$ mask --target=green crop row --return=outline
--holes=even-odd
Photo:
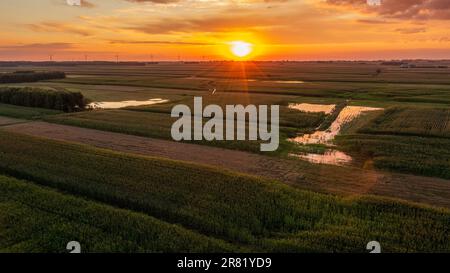
[[[419,136],[450,137],[450,109],[444,108],[397,107],[387,109],[384,113],[373,120],[360,130],[361,133],[378,134],[410,135]]]
[[[240,249],[224,242],[204,236],[176,225],[167,223],[146,215],[112,207],[65,194],[46,188],[35,185],[27,181],[22,181],[0,175],[0,252],[68,252],[65,247],[69,241],[79,241],[83,252],[226,252]]]
[[[449,226],[450,216],[449,210],[428,208],[397,201],[372,197],[356,198],[351,200],[298,190],[277,182],[220,170],[215,168],[155,158],[136,156],[92,148],[85,146],[41,139],[0,131],[0,171],[4,173],[125,209],[137,211],[173,224],[177,224],[207,236],[243,246],[256,251],[326,251],[363,252],[368,241],[375,240],[382,242],[384,251],[405,251],[450,252]]]
[[[343,149],[352,153],[357,153],[372,158],[376,167],[393,171],[418,174],[419,175],[440,177],[450,179],[450,140],[445,138],[432,138],[408,136],[384,135],[375,135],[358,134],[352,135],[337,136],[336,143]]]

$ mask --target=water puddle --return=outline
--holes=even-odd
[[[313,153],[305,154],[291,154],[289,155],[295,157],[317,164],[321,164],[334,165],[341,166],[348,165],[353,161],[352,157],[340,151],[334,150],[328,150],[323,154],[311,154]]]
[[[331,144],[331,141],[334,140],[335,136],[339,134],[343,126],[347,124],[365,112],[382,110],[381,108],[377,108],[357,106],[346,106],[340,113],[336,119],[326,131],[317,131],[311,134],[307,134],[290,139],[291,141],[302,144]]]
[[[323,112],[326,114],[331,114],[334,109],[335,109],[336,105],[332,104],[331,105],[311,104],[305,103],[302,103],[298,104],[291,104],[287,107],[289,107],[289,109],[293,109],[298,110],[304,112],[312,112],[314,113]]]
[[[332,146],[332,142],[344,126],[365,112],[382,110],[381,108],[377,108],[357,106],[346,106],[340,113],[336,119],[327,130],[323,131],[318,130],[311,134],[304,134],[304,135],[289,139],[289,140],[303,145],[314,144],[323,144],[328,146]],[[329,149],[323,154],[315,154],[311,153],[305,154],[292,154],[290,155],[317,164],[325,164],[342,166],[343,165],[348,165],[353,161],[352,157],[340,151]],[[323,112],[330,115],[334,109],[336,105],[331,105],[309,104],[303,103],[301,104],[293,104],[289,105],[289,108],[307,112]]]
[[[140,101],[132,100],[128,101],[112,102],[94,102],[88,105],[90,107],[94,109],[116,109],[134,106],[154,105],[155,104],[165,103],[169,101],[167,100],[159,98],[155,98],[157,99],[152,99],[144,101]]]

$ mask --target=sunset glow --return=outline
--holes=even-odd
[[[230,49],[235,56],[241,58],[243,58],[249,55],[252,51],[252,49],[253,45],[249,43],[241,41],[234,41],[236,42],[232,42],[230,46]]]
[[[48,60],[51,54],[54,60],[115,60],[117,55],[120,60],[215,60],[244,58],[260,60],[306,60],[361,59],[374,60],[381,59],[426,58],[442,59],[450,57],[450,36],[448,29],[450,18],[450,3],[436,0],[383,0],[381,5],[369,5],[367,0],[288,0],[284,1],[244,0],[157,0],[140,1],[134,0],[82,0],[80,6],[67,4],[67,0],[44,0],[40,1],[18,0],[2,0],[0,4],[0,60]],[[231,53],[229,46],[230,41],[242,41],[255,45],[253,47],[237,44]]]

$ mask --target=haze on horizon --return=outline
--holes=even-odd
[[[345,59],[351,60],[408,59],[450,59],[450,0],[382,0],[381,6],[369,6],[366,0],[87,0],[79,7],[68,5],[66,0],[2,0],[0,4],[0,61],[22,60],[43,61],[53,55],[55,60],[115,60],[117,54],[123,60],[191,60],[232,59],[228,48],[233,41],[244,41],[254,45],[254,52],[251,58],[257,60],[322,60]]]

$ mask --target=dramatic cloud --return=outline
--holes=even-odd
[[[103,0],[81,1],[81,7],[70,7],[65,0],[52,0],[40,1],[14,0],[22,4],[12,5],[7,1],[0,1],[0,10],[4,11],[0,19],[1,29],[0,59],[24,59],[47,60],[51,54],[56,59],[84,59],[84,54],[89,54],[90,59],[114,59],[117,53],[124,59],[148,59],[149,51],[162,59],[174,59],[179,54],[188,59],[197,59],[206,54],[223,58],[228,56],[227,42],[241,40],[253,43],[258,52],[257,57],[263,59],[280,59],[389,58],[397,56],[442,57],[448,50],[450,41],[448,27],[450,16],[450,0],[381,0],[381,6],[369,6],[366,0]]]
[[[382,2],[380,6],[369,6],[366,0],[327,0],[326,2],[331,5],[340,6],[348,8],[370,13],[375,13],[383,17],[401,19],[424,20],[450,20],[450,0],[381,0]]]

